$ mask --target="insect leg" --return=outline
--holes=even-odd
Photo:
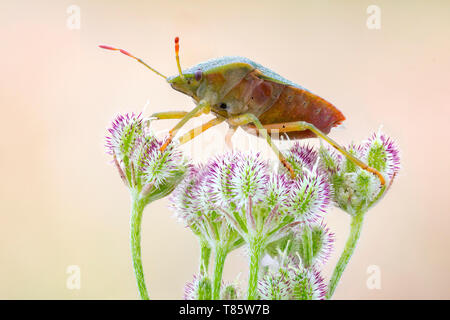
[[[295,173],[292,167],[288,162],[273,142],[270,136],[267,132],[267,130],[261,123],[257,117],[254,114],[248,113],[229,118],[228,121],[232,126],[240,126],[248,124],[254,124],[260,135],[264,137],[269,145],[278,157],[283,166],[289,171],[292,178],[295,178]]]
[[[215,118],[191,130],[182,136],[178,140],[180,144],[184,144],[193,139],[208,129],[221,123],[226,119],[220,118]]]
[[[372,173],[376,175],[379,179],[382,186],[385,185],[385,179],[381,173],[375,169],[369,166],[351,154],[342,147],[335,141],[330,138],[325,134],[314,126],[314,125],[307,122],[301,121],[293,122],[274,124],[266,125],[263,127],[267,130],[277,129],[280,132],[287,132],[309,130],[315,134],[320,138],[326,141],[346,157],[356,165],[367,171]]]
[[[152,120],[158,120],[169,119],[167,120],[174,119],[181,119],[189,113],[186,111],[168,111],[166,112],[160,112],[152,114],[150,117],[144,119],[144,122],[148,124],[149,125]],[[199,113],[199,114],[194,115],[194,117],[198,117],[203,113]]]
[[[150,116],[150,118],[156,118],[157,120],[166,119],[181,119],[189,112],[185,111],[168,111],[166,112],[161,112],[155,113]]]
[[[171,142],[178,131],[178,130],[192,118],[203,113],[208,113],[210,109],[210,103],[205,100],[201,100],[197,105],[197,106],[185,115],[184,116],[169,133],[169,136],[165,143],[164,143],[160,149],[161,152],[163,152]]]

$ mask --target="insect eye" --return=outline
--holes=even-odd
[[[227,105],[225,103],[221,103],[220,106],[221,109],[227,109]]]
[[[200,81],[202,78],[202,72],[200,69],[196,71],[195,70],[194,77],[196,81]]]

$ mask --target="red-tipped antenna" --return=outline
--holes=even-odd
[[[138,58],[134,56],[128,52],[122,49],[117,48],[105,45],[99,45],[100,48],[108,50],[117,51],[121,52],[121,53],[126,55],[136,60],[158,75],[162,77],[167,80],[167,77],[162,74],[155,69],[146,64],[146,63],[139,58]]]
[[[180,61],[179,54],[179,37],[176,37],[175,40],[175,51],[177,66],[179,73],[181,78],[184,79],[184,75],[183,77]]]

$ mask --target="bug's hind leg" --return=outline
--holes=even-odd
[[[285,168],[290,172],[291,178],[295,179],[295,173],[292,167],[286,159],[273,142],[270,136],[267,131],[256,116],[250,113],[247,113],[233,117],[228,119],[228,122],[233,126],[241,126],[249,124],[254,124],[259,134],[264,137],[269,145],[275,153]]]
[[[295,122],[289,122],[285,123],[273,124],[262,126],[267,130],[279,130],[280,133],[287,132],[309,130],[317,136],[322,139],[326,141],[346,157],[356,165],[367,171],[372,173],[376,175],[380,181],[381,185],[384,186],[385,184],[385,179],[381,173],[375,169],[369,166],[351,154],[342,147],[340,145],[314,126],[314,125],[307,122],[301,121]]]

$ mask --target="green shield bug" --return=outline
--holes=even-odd
[[[314,137],[318,137],[326,141],[351,161],[363,169],[377,175],[382,185],[386,184],[383,175],[351,154],[336,142],[327,136],[332,128],[342,123],[345,117],[335,106],[304,88],[249,59],[241,57],[225,57],[213,59],[202,63],[185,70],[181,69],[179,54],[179,38],[175,37],[175,55],[179,74],[171,77],[167,77],[148,65],[143,61],[124,50],[113,47],[101,45],[102,49],[116,50],[135,59],[163,78],[176,90],[193,98],[197,106],[189,112],[181,111],[162,112],[153,114],[151,118],[160,119],[181,119],[169,133],[169,137],[160,150],[164,150],[181,127],[192,118],[205,113],[211,113],[216,117],[198,128],[193,129],[179,138],[180,143],[185,143],[210,128],[223,122],[227,122],[230,128],[226,136],[226,142],[230,143],[230,139],[235,130],[239,127],[250,133],[265,138],[280,160],[293,177],[295,176],[293,169],[272,141],[272,137],[278,138],[280,133],[286,134],[290,139],[300,139]]]

